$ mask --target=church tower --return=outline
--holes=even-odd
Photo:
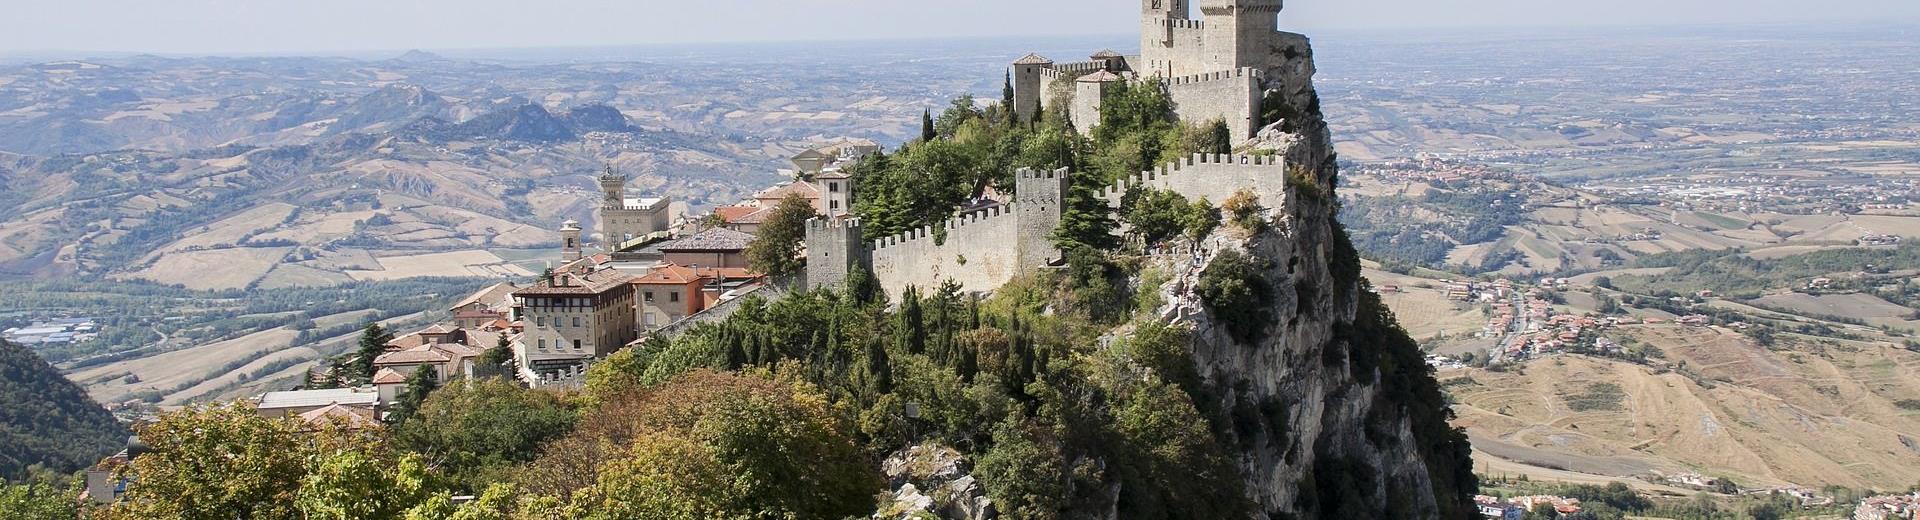
[[[580,240],[582,231],[577,220],[567,219],[559,230],[563,239],[563,252],[562,259],[566,262],[573,262],[583,257],[583,245]]]

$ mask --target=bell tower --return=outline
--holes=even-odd
[[[559,230],[563,239],[563,261],[568,262],[576,261],[583,257],[583,246],[580,241],[582,230],[577,220],[567,219]]]

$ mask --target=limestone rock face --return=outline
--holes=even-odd
[[[891,500],[874,515],[873,519],[924,519],[930,514],[943,520],[990,520],[998,517],[984,487],[971,475],[972,463],[951,447],[934,444],[917,444],[895,452],[884,460],[881,468],[889,483]]]
[[[1356,255],[1336,220],[1336,156],[1313,89],[1305,75],[1270,84],[1270,95],[1283,99],[1292,118],[1264,130],[1245,147],[1286,156],[1288,181],[1285,200],[1262,200],[1271,217],[1268,231],[1247,236],[1222,231],[1209,239],[1199,259],[1174,261],[1160,268],[1176,276],[1161,289],[1167,303],[1159,316],[1193,328],[1192,357],[1218,398],[1217,410],[1257,410],[1268,419],[1233,432],[1248,494],[1261,508],[1255,518],[1462,518],[1457,468],[1463,457],[1429,455],[1437,446],[1465,448],[1426,432],[1452,432],[1445,422],[1435,393],[1426,400],[1409,399],[1406,384],[1388,384],[1389,374],[1432,379],[1424,367],[1390,372],[1383,362],[1370,361],[1391,354],[1360,349],[1386,349],[1387,338],[1354,337],[1354,323],[1366,306]],[[1237,342],[1193,291],[1200,273],[1224,250],[1237,250],[1264,262],[1274,298],[1271,322],[1252,344]],[[1303,45],[1288,67],[1311,75],[1311,54]],[[1394,348],[1416,348],[1409,341]],[[1434,413],[1413,413],[1424,406]]]

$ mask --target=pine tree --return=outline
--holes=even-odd
[[[368,325],[359,339],[357,355],[352,366],[353,370],[351,376],[360,381],[370,381],[374,372],[374,363],[376,358],[385,352],[385,345],[394,339],[393,334],[376,322]]]

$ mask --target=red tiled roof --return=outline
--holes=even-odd
[[[376,385],[393,384],[404,384],[407,376],[391,368],[380,368],[373,377],[371,382]]]
[[[654,268],[645,275],[637,279],[632,283],[650,285],[683,285],[691,283],[701,278],[697,272],[690,268],[673,264],[664,264]]]

